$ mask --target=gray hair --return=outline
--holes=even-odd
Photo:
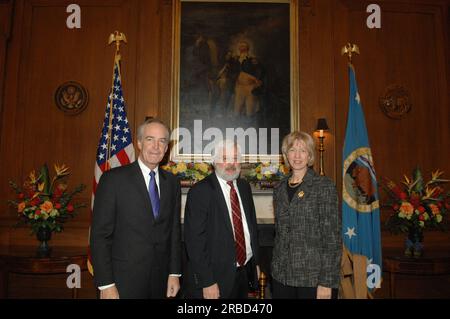
[[[137,129],[137,138],[140,142],[144,136],[144,130],[145,126],[146,126],[153,123],[157,123],[162,125],[166,128],[167,132],[167,143],[169,143],[170,137],[170,128],[161,120],[157,118],[149,117],[141,124],[139,126]]]
[[[227,139],[223,139],[216,142],[211,152],[211,156],[213,163],[214,164],[218,162],[222,162],[223,158],[223,153],[224,149],[227,150],[236,149],[238,162],[241,162],[242,156],[240,147],[238,143],[232,140]]]

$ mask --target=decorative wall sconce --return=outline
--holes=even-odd
[[[324,131],[330,130],[329,129],[325,118],[319,118],[317,123],[316,132],[319,132],[319,145],[320,163],[319,174],[323,176],[324,175],[324,163],[323,154],[325,149],[324,148],[324,141],[323,143],[324,137]]]

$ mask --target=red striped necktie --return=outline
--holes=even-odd
[[[238,196],[232,181],[228,181],[227,184],[231,187],[230,194],[231,203],[232,211],[232,215],[235,237],[236,259],[240,266],[244,266],[246,259],[246,247],[242,219],[241,211]]]

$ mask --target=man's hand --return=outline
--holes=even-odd
[[[319,299],[331,299],[332,291],[332,289],[330,288],[324,287],[319,285],[317,288],[317,294],[316,298]]]
[[[166,293],[167,298],[174,297],[175,297],[180,289],[179,277],[175,276],[170,276],[168,277],[167,288],[167,295]]]
[[[113,287],[110,287],[100,291],[100,299],[119,299],[119,294],[117,289],[116,286],[111,286]]]
[[[220,296],[219,287],[217,283],[214,284],[208,287],[203,288],[203,298],[206,299],[218,299]]]

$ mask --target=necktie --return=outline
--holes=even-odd
[[[232,211],[232,216],[235,236],[235,240],[236,258],[237,261],[240,266],[244,266],[246,259],[246,249],[244,233],[243,228],[242,218],[239,201],[237,194],[232,181],[228,181],[227,184],[231,187],[230,194],[231,203]]]
[[[159,214],[160,202],[159,193],[158,195],[158,190],[155,177],[155,172],[152,170],[150,173],[150,179],[148,189],[149,194],[150,198],[154,217],[157,218]]]

